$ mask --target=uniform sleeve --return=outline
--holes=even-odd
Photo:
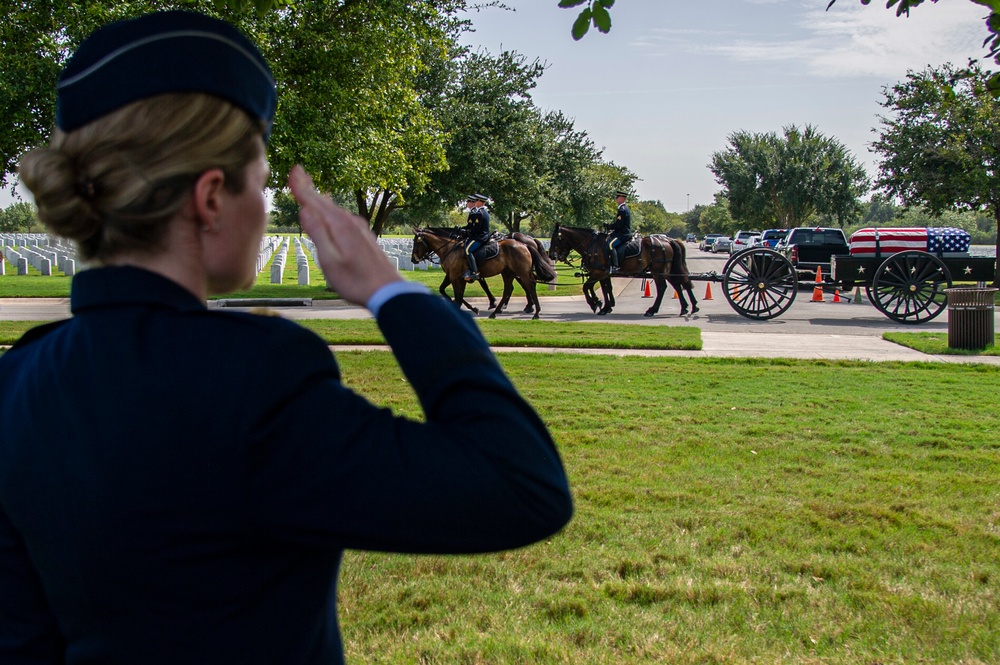
[[[64,663],[65,643],[43,593],[40,580],[30,560],[23,540],[10,522],[5,512],[0,507],[0,663],[7,665],[38,665]]]
[[[280,398],[263,410],[253,428],[250,471],[261,527],[270,537],[308,545],[388,551],[452,553],[493,551],[526,545],[555,533],[569,520],[573,508],[566,474],[545,425],[506,377],[472,319],[458,312],[452,303],[431,295],[403,294],[383,305],[377,321],[423,407],[426,422],[411,421],[375,406],[338,383],[330,351],[318,341],[298,342],[300,351],[281,380]]]

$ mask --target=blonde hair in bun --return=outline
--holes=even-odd
[[[263,123],[227,101],[203,93],[173,93],[137,101],[68,133],[55,129],[49,146],[31,151],[21,157],[19,179],[33,193],[40,220],[51,233],[75,241],[83,260],[99,264],[121,254],[159,252],[168,224],[188,197],[198,176],[210,168],[219,168],[225,173],[225,187],[236,194],[246,188],[245,167],[263,152]]]

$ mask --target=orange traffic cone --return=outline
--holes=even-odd
[[[707,283],[706,284],[706,291],[703,300],[713,300],[711,288],[711,283],[709,282]]]
[[[672,299],[679,299],[679,293],[675,290],[674,289]]]
[[[821,286],[822,282],[822,275],[821,268],[817,266],[816,277],[816,285],[814,288],[813,295],[811,299],[812,302],[825,302],[823,291]]]
[[[839,289],[835,289],[834,294],[834,296],[832,302],[835,303],[840,303],[843,301],[842,300],[839,294]]]
[[[648,298],[652,297],[650,283],[652,281],[644,278],[643,281],[644,285],[644,289],[643,298]]]

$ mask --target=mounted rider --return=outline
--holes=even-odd
[[[630,211],[626,203],[627,193],[619,190],[614,194],[618,207],[615,221],[609,225],[604,225],[609,235],[606,247],[608,260],[610,267],[609,273],[613,274],[619,272],[621,259],[620,252],[624,252],[625,245],[632,238],[631,217]]]
[[[489,240],[490,234],[490,217],[486,204],[488,197],[478,193],[467,197],[467,206],[469,210],[468,221],[463,230],[466,235],[464,246],[468,268],[463,277],[464,281],[471,282],[479,279],[478,267],[473,253]]]

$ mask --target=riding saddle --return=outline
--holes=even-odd
[[[491,239],[472,253],[477,263],[477,264],[495,257],[499,255],[499,245],[496,239]]]

